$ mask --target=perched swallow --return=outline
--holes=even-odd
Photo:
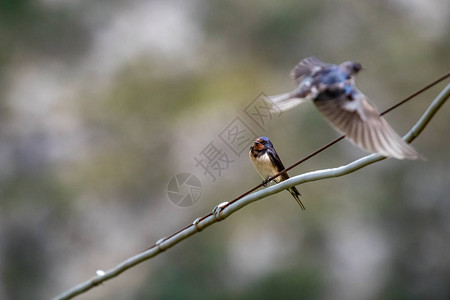
[[[376,153],[389,157],[400,159],[417,159],[422,157],[396,133],[384,118],[380,116],[376,108],[363,93],[355,87],[355,75],[363,68],[359,63],[348,61],[338,65],[324,63],[315,57],[309,57],[304,59],[292,69],[291,76],[298,82],[298,86],[293,92],[271,97],[274,104],[273,110],[285,111],[311,99],[317,108],[334,127],[356,145],[369,152]]]
[[[285,168],[271,142],[267,137],[263,136],[255,140],[253,145],[250,149],[249,154],[251,161],[253,165],[256,170],[265,181],[270,177],[276,174],[285,169]],[[293,187],[288,189],[288,190],[292,195],[303,210],[307,210],[304,205],[299,198],[300,194],[296,187]],[[283,174],[274,179],[275,182],[278,183],[285,180],[289,178],[288,173],[283,173]]]

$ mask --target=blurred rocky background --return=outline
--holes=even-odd
[[[382,111],[450,70],[450,6],[443,0],[323,1],[142,1],[5,0],[0,3],[0,299],[47,299],[95,275],[97,269],[108,269],[211,211],[218,203],[230,200],[262,181],[249,163],[246,143],[230,147],[226,137],[241,125],[252,135],[268,135],[287,166],[338,136],[310,103],[259,123],[248,113],[262,94],[280,94],[296,87],[288,73],[300,59],[314,54],[326,62],[360,61],[366,69],[357,77],[358,86]],[[386,160],[347,176],[298,186],[308,210],[303,213],[287,191],[254,203],[222,222],[200,233],[161,255],[76,298],[81,299],[450,299],[450,117],[447,103],[413,144],[427,161]],[[343,165],[366,154],[345,140],[291,171],[291,175]],[[445,82],[385,116],[395,129],[403,135],[415,122],[444,86]],[[177,206],[168,198],[168,183],[176,174],[189,172],[201,182],[201,195],[193,205]],[[198,161],[207,162],[208,146],[218,151],[222,168],[203,169]],[[183,185],[180,195],[189,191]]]

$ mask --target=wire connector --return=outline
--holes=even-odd
[[[224,218],[220,216],[220,214],[225,207],[230,203],[228,202],[222,202],[213,209],[213,215],[214,219],[218,222],[224,219]]]
[[[155,244],[161,252],[165,251],[167,249],[165,248],[161,245],[167,238],[165,237],[160,239],[155,243]]]
[[[199,225],[200,219],[203,219],[199,217],[200,218],[196,218],[193,222],[192,225],[196,228],[197,232],[199,232],[203,230],[203,228]]]

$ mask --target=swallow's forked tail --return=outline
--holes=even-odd
[[[272,105],[271,111],[274,112],[286,111],[291,109],[300,104],[307,101],[309,99],[302,98],[298,98],[292,95],[292,93],[287,93],[283,94],[274,96],[269,96],[270,101]]]
[[[306,207],[305,206],[300,199],[300,194],[296,187],[291,187],[293,188],[289,188],[288,190],[292,195],[300,206],[302,210],[306,211]]]

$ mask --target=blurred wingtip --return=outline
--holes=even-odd
[[[271,110],[271,112],[282,112],[287,111],[306,101],[306,99],[300,98],[291,97],[290,93],[285,93],[287,94],[283,94],[274,96],[269,96],[270,101],[272,105]]]

